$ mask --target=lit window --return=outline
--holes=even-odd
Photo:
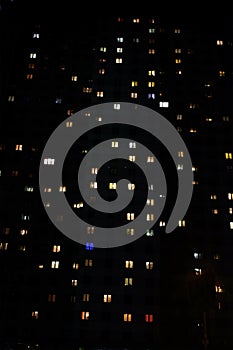
[[[31,37],[35,38],[39,38],[39,33],[33,33],[33,36]]]
[[[177,166],[177,170],[183,170],[183,164],[178,164]]]
[[[54,165],[55,161],[55,159],[49,158],[45,158],[44,160],[44,164],[47,165]]]
[[[226,76],[225,75],[225,71],[221,71],[221,69],[219,72],[219,76],[222,77]]]
[[[71,284],[73,286],[77,286],[78,284],[78,283],[77,279],[72,279]]]
[[[215,215],[218,214],[218,209],[212,209],[212,213]]]
[[[154,266],[154,263],[150,261],[147,261],[146,264],[146,269],[148,270],[152,270]]]
[[[117,42],[123,42],[123,37],[117,37]]]
[[[182,32],[181,31],[179,28],[175,28],[174,31],[174,33],[178,34]]]
[[[11,176],[16,177],[19,175],[19,171],[17,170],[12,170],[11,175]]]
[[[1,242],[0,245],[0,250],[7,250],[8,248],[8,243],[6,242]]]
[[[67,110],[67,115],[70,116],[72,115],[74,111],[70,109]]]
[[[135,190],[135,184],[131,183],[129,183],[128,186],[128,190]]]
[[[138,85],[138,81],[132,81],[131,84],[132,87],[137,87]]]
[[[230,120],[229,116],[223,116],[222,118],[224,122],[228,122]]]
[[[149,206],[154,206],[155,203],[154,199],[147,199],[146,205],[147,204]]]
[[[227,152],[226,154],[225,152],[225,158],[228,159],[232,159],[232,153]]]
[[[196,275],[198,276],[202,275],[202,269],[200,268],[195,268],[194,270]]]
[[[199,105],[195,103],[190,103],[189,106],[190,109],[195,109],[199,107]]]
[[[214,258],[213,256],[214,260],[220,260],[220,254],[214,254]]]
[[[59,245],[54,245],[52,250],[55,254],[56,253],[60,252],[61,248],[61,246]]]
[[[33,311],[32,314],[32,318],[37,320],[39,317],[39,312],[37,311]]]
[[[213,194],[210,196],[211,200],[216,200],[217,199],[217,195],[215,194]]]
[[[182,63],[181,62],[181,59],[175,59],[175,63],[178,64]]]
[[[132,286],[133,284],[133,278],[126,277],[124,280],[124,285],[127,286]]]
[[[136,148],[136,142],[129,142],[129,148]]]
[[[55,302],[56,300],[56,294],[49,294],[48,297],[48,302]]]
[[[103,97],[104,95],[103,91],[97,91],[96,94],[97,97]]]
[[[15,150],[18,151],[22,151],[23,147],[24,146],[18,144],[15,146]]]
[[[233,229],[233,222],[230,222],[230,229]]]
[[[73,207],[78,209],[83,207],[84,206],[83,202],[81,202],[73,204]]]
[[[88,311],[82,311],[81,314],[81,319],[84,320],[89,320],[89,317],[90,315]]]
[[[98,72],[100,73],[98,74],[104,75],[105,73],[105,69],[104,68],[100,68]],[[88,91],[83,91],[86,92]]]
[[[83,301],[85,302],[89,302],[90,300],[90,294],[88,293],[84,293],[83,296]]]
[[[219,285],[215,285],[215,289],[216,293],[223,293],[223,288]]]
[[[92,92],[92,88],[90,87],[83,87],[83,92],[86,93],[91,93]],[[98,96],[98,95],[96,96],[101,97],[103,96]],[[101,93],[99,92],[98,92],[99,94]]]
[[[190,128],[190,133],[196,133],[197,131],[197,129],[195,128]]]
[[[112,296],[109,294],[105,294],[103,298],[103,302],[106,303],[110,303],[111,301]]]
[[[114,104],[114,109],[119,110],[120,110],[120,104]]]
[[[148,51],[149,54],[155,54],[155,49],[151,49],[151,47]]]
[[[27,74],[26,78],[29,80],[33,79],[33,74]]]
[[[177,70],[179,71],[176,71],[177,76],[178,75],[182,75],[182,71],[181,70]]]
[[[140,21],[140,19],[138,18],[133,18],[133,23],[139,23]]]
[[[223,44],[223,40],[217,40],[217,44],[218,46],[222,46]]]
[[[111,146],[113,148],[118,148],[119,144],[118,141],[112,141]]]
[[[44,192],[51,192],[53,190],[50,188],[44,188]]]
[[[175,51],[175,53],[181,53],[181,49],[176,48]]]
[[[122,47],[118,47],[117,49],[117,53],[122,53],[123,52],[123,48]]]
[[[150,28],[148,29],[149,33],[155,33],[155,28]]]
[[[33,63],[29,63],[28,66],[29,69],[34,69],[35,68],[35,64]]]
[[[100,47],[100,51],[102,52],[106,52],[107,50],[107,48],[105,47]]]
[[[75,262],[74,262],[72,266],[72,267],[74,270],[78,270],[79,268],[79,264]]]
[[[178,225],[180,227],[185,227],[185,220],[179,220]]]
[[[153,99],[154,101],[155,97],[155,93],[148,93],[148,99]]]
[[[155,82],[153,81],[149,81],[148,83],[148,87],[154,87],[155,86]]]
[[[30,58],[31,58],[35,59],[36,57],[36,53],[30,53]]]
[[[159,102],[159,107],[164,108],[168,108],[169,106],[169,102]]]
[[[126,231],[127,235],[134,236],[134,228],[128,228]]]
[[[71,80],[73,81],[77,81],[77,76],[71,76]]]
[[[125,263],[125,268],[133,268],[133,261],[130,261],[126,260]]]
[[[97,189],[97,182],[92,182],[94,181],[90,182],[90,188],[95,189]]]
[[[26,251],[26,246],[24,245],[20,245],[18,248],[19,251]]]
[[[116,58],[116,62],[117,64],[121,64],[123,62],[122,58]]]
[[[129,157],[128,155],[128,160],[134,162],[136,161],[136,156],[134,155],[130,155]]]
[[[146,216],[146,220],[149,221],[154,221],[154,214],[147,214]]]
[[[148,187],[149,191],[153,191],[154,189],[153,183],[152,185],[151,183]]]
[[[136,92],[132,92],[131,94],[131,98],[135,98],[136,99],[138,97]]]
[[[85,249],[88,250],[93,250],[94,248],[94,244],[91,242],[87,242],[85,246]]]
[[[203,255],[202,253],[195,252],[194,254],[194,258],[197,259],[202,259]]]
[[[93,260],[91,259],[85,259],[84,264],[86,267],[92,267],[93,265]]]
[[[147,229],[146,234],[146,236],[150,237],[154,236],[154,230],[151,229]]]
[[[155,76],[155,70],[149,70],[148,72],[148,76]]]
[[[28,215],[22,214],[21,217],[22,220],[25,221],[29,221],[30,220],[30,216]]]
[[[100,57],[99,62],[104,63],[106,62],[106,58],[101,58]]]
[[[28,230],[26,229],[21,229],[20,231],[20,235],[23,235],[21,236],[26,235],[28,234]]]
[[[132,314],[124,314],[124,322],[131,322],[132,320]]]
[[[59,188],[59,192],[66,192],[66,186],[60,186]]]
[[[115,191],[117,187],[117,183],[109,183],[109,189],[114,189]]]
[[[134,213],[127,213],[127,220],[129,221],[134,220]]]
[[[146,314],[145,317],[145,322],[150,323],[152,323],[154,318],[153,315],[154,314]]]
[[[149,21],[149,23],[155,23],[155,19],[154,18],[150,18]]]
[[[94,226],[88,226],[86,230],[87,230],[87,234],[94,234]]]
[[[51,264],[51,268],[54,269],[58,269],[59,267],[59,261],[52,261]]]
[[[8,97],[8,102],[14,102],[15,98],[15,96],[11,95],[9,96]]]
[[[140,39],[138,38],[133,38],[133,42],[135,43],[139,43]]]
[[[147,163],[154,163],[154,156],[148,156],[147,159]]]
[[[229,208],[229,214],[233,214],[233,208]]]

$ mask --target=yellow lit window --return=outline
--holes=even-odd
[[[228,159],[232,159],[232,153],[226,152],[225,154],[225,158]]]
[[[175,62],[176,64],[180,64],[181,63],[181,59],[176,59]]]
[[[82,311],[81,314],[81,319],[84,320],[89,320],[90,313],[87,311]]]
[[[138,97],[136,92],[132,92],[131,94],[131,98],[135,98],[136,99]]]
[[[71,79],[73,81],[77,81],[77,76],[72,76]]]
[[[103,298],[104,303],[110,303],[111,301],[112,296],[109,294],[105,294]]]
[[[138,85],[138,81],[132,81],[131,84],[132,87],[137,87]]]
[[[221,69],[219,72],[219,76],[222,77],[226,76],[225,75],[225,71],[221,71]]]
[[[60,252],[61,248],[61,246],[59,245],[55,245],[54,244],[53,249],[52,251],[56,253]]]
[[[85,259],[84,265],[87,267],[92,267],[93,265],[93,260],[91,259]]]
[[[124,322],[131,322],[132,320],[132,314],[124,314]]]
[[[147,261],[146,264],[146,269],[148,270],[152,270],[154,266],[154,263],[151,261]]]
[[[135,190],[135,184],[131,183],[129,183],[128,186],[128,190]]]
[[[113,148],[118,148],[119,144],[119,142],[117,141],[112,141],[111,146]]]
[[[185,220],[179,220],[178,225],[180,227],[185,227]]]
[[[104,95],[103,91],[97,91],[96,94],[97,97],[103,97]]]
[[[148,72],[148,76],[155,76],[155,70],[149,70]]]
[[[105,73],[105,69],[101,68],[99,70],[99,74],[104,75]]]
[[[117,187],[117,184],[115,183],[109,183],[109,189],[114,189],[114,191]]]
[[[22,151],[23,147],[22,145],[18,145],[18,143],[15,147],[15,150],[18,151]]]
[[[79,268],[79,264],[75,262],[74,262],[72,266],[72,267],[74,270],[78,270]]]
[[[175,53],[181,53],[181,49],[180,48],[176,48],[175,51]]]
[[[215,216],[216,215],[218,214],[218,209],[213,209],[212,212]]]
[[[128,155],[128,160],[134,162],[136,161],[136,156],[134,155],[130,155],[129,157]]]
[[[0,245],[0,250],[7,250],[8,248],[8,243],[6,242],[1,242]]]
[[[134,228],[127,228],[126,231],[127,235],[134,236]]]
[[[149,81],[148,83],[148,87],[155,87],[155,82],[153,81]]]
[[[102,52],[106,52],[107,50],[107,48],[105,47],[100,47],[100,51]]]
[[[215,289],[216,293],[223,293],[223,288],[219,285],[215,285]]]
[[[133,268],[133,261],[130,261],[126,260],[125,263],[125,268]]]
[[[60,186],[59,188],[59,192],[66,192],[66,186]]]
[[[134,213],[127,213],[127,220],[129,221],[134,220]]]
[[[69,128],[73,126],[73,122],[67,121],[66,123],[66,127]]]
[[[132,286],[133,284],[133,278],[126,277],[124,281],[124,285],[127,286]]]

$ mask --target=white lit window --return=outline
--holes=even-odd
[[[139,23],[140,21],[140,19],[138,18],[133,18],[133,23]]]
[[[177,120],[182,120],[182,114],[178,114],[177,116]]]
[[[229,208],[229,214],[233,214],[233,208]]]
[[[182,50],[180,48],[176,48],[175,51],[175,53],[181,53]]]
[[[39,39],[39,33],[33,33],[33,36],[32,37],[37,39],[38,37]]]
[[[83,92],[86,93],[91,93],[92,92],[92,88],[90,87],[83,87]],[[100,96],[96,95],[99,97],[102,97]]]
[[[194,270],[196,275],[198,276],[202,275],[202,269],[200,268],[195,268]]]
[[[135,43],[139,43],[140,39],[137,37],[135,38],[134,36],[133,41]]]
[[[49,158],[45,158],[44,160],[44,164],[47,165],[54,165],[55,163],[55,159]]]
[[[153,99],[154,101],[155,97],[155,93],[148,93],[148,99]]]
[[[74,262],[72,266],[73,270],[78,270],[79,268],[79,264],[75,262]]]
[[[223,44],[223,40],[217,40],[217,44],[218,46],[222,46]]]
[[[90,188],[95,189],[97,189],[97,182],[95,181],[96,182],[92,182],[94,181],[90,182]]]
[[[177,170],[183,170],[183,164],[178,164],[177,166]]]
[[[147,214],[146,216],[146,220],[149,221],[154,221],[154,214]]]
[[[14,102],[15,98],[15,96],[11,95],[9,96],[8,97],[8,102]]]
[[[182,32],[181,31],[179,28],[175,28],[174,31],[174,33],[178,34]]]
[[[146,264],[146,269],[151,270],[153,269],[154,265],[155,264],[151,261],[147,261]]]
[[[211,200],[216,200],[217,199],[217,195],[215,194],[213,194],[210,196]]]
[[[22,235],[23,236],[28,234],[28,230],[26,229],[21,229],[20,231],[20,235]]]
[[[119,110],[120,110],[120,104],[114,104],[114,109]]]
[[[104,75],[105,73],[105,69],[104,68],[100,68],[98,72],[100,73],[98,74]]]
[[[154,230],[151,229],[147,229],[146,234],[146,236],[150,237],[154,236]]]
[[[122,47],[118,47],[117,49],[117,53],[122,53],[123,52],[123,48]]]
[[[123,37],[117,37],[117,42],[123,42]]]
[[[133,183],[129,183],[128,186],[128,190],[135,190],[135,184]]]
[[[71,76],[71,80],[73,81],[77,81],[77,76],[75,75],[76,76]]]
[[[150,28],[148,29],[149,33],[155,33],[155,28]]]
[[[66,186],[60,186],[59,188],[59,192],[66,192]]]
[[[230,222],[230,229],[233,229],[233,222]]]
[[[154,156],[148,156],[147,159],[147,163],[154,163],[154,160],[155,162]]]
[[[116,62],[117,64],[121,64],[123,62],[122,58],[116,58]]]
[[[149,206],[154,206],[155,203],[154,199],[147,199],[146,205],[147,204]]]
[[[52,261],[51,264],[51,268],[54,269],[58,269],[59,267],[59,261]]]
[[[72,279],[71,284],[73,286],[77,286],[78,284],[78,283],[77,279]]]
[[[159,107],[164,108],[168,108],[169,106],[169,102],[161,102],[163,101],[159,102]]]
[[[129,142],[129,148],[136,148],[136,142]]]
[[[94,175],[98,173],[98,168],[96,167],[92,167],[91,170],[91,174],[93,174]]]
[[[66,127],[69,128],[73,126],[73,122],[69,121],[66,122]]]
[[[202,253],[196,252],[194,254],[194,258],[197,259],[202,259],[203,255]]]
[[[94,234],[94,226],[88,226],[86,230],[87,232],[87,234]]]
[[[36,57],[36,53],[30,53],[30,58],[31,58],[35,59]]]

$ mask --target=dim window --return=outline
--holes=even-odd
[[[56,300],[56,294],[49,294],[48,297],[48,302],[55,302]]]
[[[88,293],[84,293],[83,296],[83,301],[85,302],[89,302],[90,300],[90,294]]]
[[[151,49],[151,47],[148,51],[149,54],[155,54],[155,49]]]
[[[0,245],[0,250],[5,250],[5,252],[8,248],[8,243],[6,242],[1,242]]]
[[[146,314],[145,317],[145,322],[148,323],[152,323],[154,319],[153,314]]]
[[[85,259],[84,264],[86,267],[92,267],[93,265],[93,260],[91,259]]]

